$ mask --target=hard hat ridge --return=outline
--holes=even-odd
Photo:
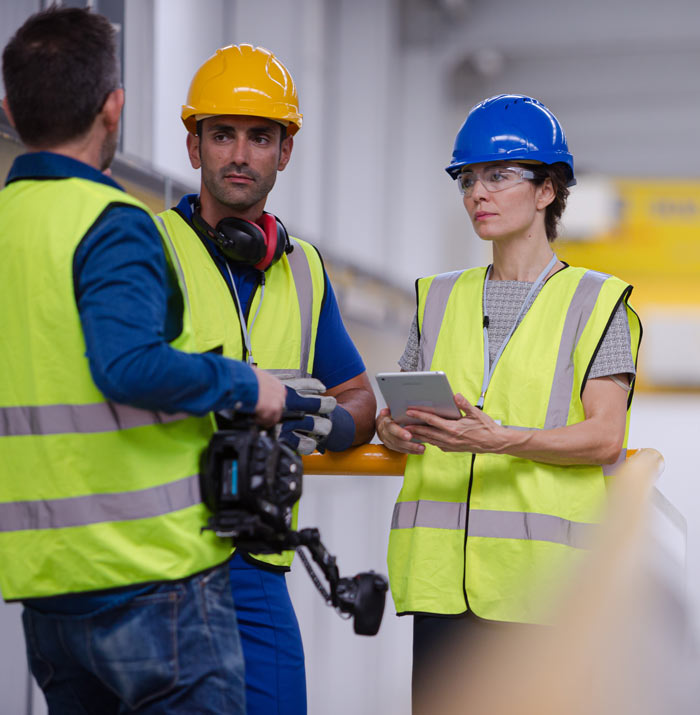
[[[575,184],[573,158],[569,151],[563,128],[555,116],[543,103],[529,96],[517,94],[502,94],[483,100],[471,109],[456,137],[451,164],[445,169],[454,180],[465,165],[505,160],[534,161],[546,164],[564,163],[568,168],[570,186]]]
[[[302,115],[299,111],[297,91],[293,78],[282,62],[270,51],[262,47],[254,47],[248,43],[221,48],[197,70],[190,85],[186,104],[182,106],[181,119],[190,133],[196,133],[197,116],[228,115],[244,115],[265,117],[284,124],[289,135],[295,134],[302,125]]]

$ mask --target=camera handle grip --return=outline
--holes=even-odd
[[[331,590],[329,594],[323,590],[322,594],[327,601],[334,606],[338,606],[336,593],[338,583],[340,579],[335,557],[329,553],[321,541],[319,529],[313,528],[306,528],[294,533],[295,546],[306,546],[315,562],[320,568],[328,582]],[[302,551],[297,550],[309,573],[315,575]],[[318,589],[320,582],[316,584]]]
[[[299,545],[307,547],[313,559],[321,569],[329,584],[330,594],[323,586],[302,550],[297,547],[297,552],[317,589],[328,604],[333,606],[342,618],[354,618],[354,632],[360,635],[377,635],[382,620],[388,583],[383,576],[372,571],[355,575],[350,578],[340,578],[335,557],[327,551],[320,539],[319,529],[308,528],[290,534]]]

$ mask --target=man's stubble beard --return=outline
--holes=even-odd
[[[276,179],[276,172],[263,180],[260,175],[249,170],[244,173],[254,179],[256,183],[240,189],[226,186],[223,174],[229,171],[229,167],[221,171],[222,176],[218,176],[216,172],[209,170],[202,164],[202,182],[213,198],[220,204],[237,213],[243,213],[266,198],[274,186]]]
[[[100,170],[104,172],[109,168],[115,156],[119,138],[119,127],[115,130],[107,135],[100,149],[99,162]]]

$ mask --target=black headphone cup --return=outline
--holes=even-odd
[[[266,222],[267,232],[255,223],[234,217],[228,217],[223,219],[213,228],[202,218],[199,212],[195,211],[192,217],[194,226],[212,240],[226,257],[234,261],[256,266],[264,262],[268,253],[268,245],[270,241],[276,240],[273,254],[269,261],[260,266],[262,271],[279,260],[285,253],[289,253],[293,248],[284,225],[276,216],[269,214],[264,215],[274,218],[274,231],[269,217]]]
[[[265,234],[262,229],[255,224],[236,218],[230,217],[221,220],[216,227],[216,231],[219,236],[218,245],[227,257],[239,262],[255,265],[264,259],[267,253],[267,242]]]
[[[275,216],[277,236],[277,246],[272,261],[272,263],[276,262],[282,255],[291,253],[293,249],[293,245],[292,245],[285,227],[279,219]]]

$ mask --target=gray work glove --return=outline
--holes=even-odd
[[[333,429],[332,413],[336,410],[336,401],[334,397],[322,395],[326,387],[314,377],[282,379],[287,389],[285,413],[301,413],[297,416],[287,420],[283,413],[283,421],[277,427],[277,437],[301,454],[311,454],[327,439]]]

